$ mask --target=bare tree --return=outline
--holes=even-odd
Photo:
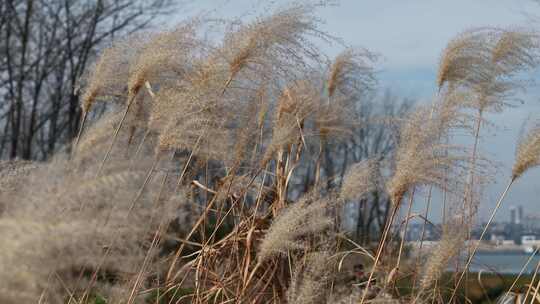
[[[170,10],[174,0],[0,0],[0,97],[3,101],[0,105],[0,157],[19,158],[28,159],[32,158],[43,159],[75,136],[79,127],[80,113],[77,83],[89,62],[100,47],[114,39],[118,35],[132,32],[148,27],[152,20]]]
[[[394,95],[389,91],[385,91],[383,95],[370,102],[365,104],[361,113],[366,121],[379,120],[374,122],[365,124],[358,128],[351,142],[349,161],[356,162],[366,159],[376,159],[380,162],[392,163],[389,161],[394,157],[393,153],[397,145],[398,135],[398,130],[396,121],[403,117],[411,108],[414,103],[410,100],[405,99],[401,100]],[[373,191],[371,195],[357,203],[357,210],[354,221],[355,225],[354,231],[356,239],[365,244],[369,242],[373,234],[377,234],[385,226],[390,208],[390,201],[382,188],[378,190]],[[343,166],[340,175],[342,177],[347,166]],[[381,166],[381,170],[384,170],[385,166]],[[384,172],[381,172],[381,176],[384,176]]]

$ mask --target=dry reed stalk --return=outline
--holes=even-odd
[[[397,271],[395,272],[399,271],[399,268],[402,254],[404,247],[406,236],[408,226],[411,214],[411,211],[414,199],[415,189],[413,188],[410,195],[409,200],[408,208],[407,210],[405,222],[405,226],[403,230],[403,236],[400,243],[396,265],[394,268]]]
[[[186,240],[190,241],[189,240],[192,235],[193,235],[204,220],[210,210],[213,206],[215,200],[211,200],[205,209],[205,211],[201,215],[186,237]],[[176,264],[184,248],[185,244],[184,242],[176,252],[166,276],[166,282],[169,282]],[[194,151],[192,151],[176,183],[175,193],[180,186],[187,171],[188,166],[191,162],[192,156],[194,155]]]
[[[96,174],[96,177],[99,177],[104,166],[109,157],[111,152],[118,137],[121,127],[122,127],[127,116],[130,108],[131,107],[136,96],[137,95],[132,95],[130,99],[128,101],[124,111],[118,125],[114,131],[112,139],[110,144],[107,149],[104,157],[102,161],[101,161]]]
[[[130,205],[126,214],[126,219],[129,219],[131,214],[134,209],[136,204],[141,198],[154,173],[155,168],[159,160],[159,154],[156,154],[154,161],[151,166],[146,175],[144,181],[137,192],[134,198],[131,200]],[[90,293],[97,279],[97,276],[103,265],[110,253],[109,249],[115,246],[120,236],[116,233],[113,233],[111,242],[106,246],[106,250],[103,256],[101,262],[97,266],[93,272],[90,281],[83,294],[83,298]],[[112,207],[106,217],[106,222],[109,222],[110,215],[112,214],[113,210]],[[148,251],[145,257],[145,261],[148,257]]]
[[[305,141],[304,136],[304,122],[307,118],[315,113],[317,104],[320,104],[320,97],[317,96],[313,87],[308,81],[304,80],[293,83],[283,90],[276,109],[276,116],[273,129],[272,140],[262,160],[263,164],[267,163],[275,153],[276,157],[276,167],[275,169],[277,198],[272,207],[275,216],[285,205],[289,181],[300,158]],[[296,160],[293,154],[294,147],[296,147]]]
[[[162,110],[168,106],[168,101],[162,98],[162,93],[170,89],[171,74],[181,77],[182,71],[194,72],[181,80],[177,90],[173,92],[172,99],[179,97],[180,106],[177,110],[182,114],[172,113],[164,117],[164,123],[158,122],[156,128],[143,130],[144,135],[135,152],[135,156],[129,164],[122,163],[122,168],[130,173],[138,164],[137,155],[146,147],[145,140],[153,135],[150,131],[158,131],[160,141],[149,170],[144,177],[143,185],[131,190],[135,195],[127,201],[125,219],[130,219],[130,215],[140,207],[136,204],[140,199],[145,198],[147,193],[153,190],[153,176],[160,171],[157,167],[160,152],[165,148],[171,148],[172,152],[182,149],[188,150],[190,154],[177,182],[179,186],[186,173],[193,157],[198,150],[199,142],[220,138],[221,133],[210,132],[211,128],[228,127],[232,119],[220,119],[223,114],[232,112],[245,104],[232,102],[236,100],[244,101],[248,99],[243,89],[231,88],[226,92],[219,92],[223,83],[227,89],[234,79],[241,83],[253,75],[248,70],[259,64],[263,66],[277,59],[286,64],[295,63],[288,67],[278,67],[282,76],[304,64],[307,56],[315,59],[319,55],[311,50],[305,38],[307,32],[325,36],[313,27],[315,22],[312,16],[304,15],[310,11],[298,6],[293,9],[284,11],[263,22],[264,27],[257,23],[258,30],[254,32],[262,35],[256,38],[264,42],[260,53],[253,53],[250,49],[261,47],[248,38],[247,50],[240,48],[229,69],[225,74],[220,60],[202,55],[201,66],[195,60],[192,66],[184,66],[181,62],[175,71],[163,71],[171,67],[163,63],[172,59],[168,55],[177,51],[182,52],[186,49],[165,49],[180,42],[177,36],[168,41],[170,34],[166,33],[151,40],[143,47],[133,47],[129,53],[124,53],[122,59],[130,59],[129,74],[121,70],[111,70],[111,72],[122,72],[122,75],[109,84],[120,84],[109,91],[109,87],[98,82],[99,78],[94,76],[105,74],[98,67],[84,93],[82,125],[76,142],[76,149],[91,150],[86,155],[78,155],[73,163],[85,169],[95,152],[100,149],[102,145],[93,145],[103,141],[106,136],[99,132],[83,137],[83,130],[91,108],[97,98],[102,98],[111,92],[114,98],[123,97],[126,93],[123,87],[127,85],[127,102],[124,109],[104,126],[116,125],[111,144],[106,148],[105,156],[96,170],[98,177],[93,180],[107,179],[108,175],[103,173],[118,170],[116,160],[110,164],[106,161],[113,157],[122,158],[129,153],[116,153],[118,149],[113,149],[118,140],[124,140],[124,134],[128,132],[127,142],[131,143],[135,133],[133,127],[127,132],[122,131],[134,105],[139,103],[135,99],[142,96],[140,89],[151,79],[158,91],[156,96],[149,87],[149,93],[154,100],[151,107],[156,110]],[[247,273],[252,273],[254,278],[259,274],[252,268],[251,248],[245,255],[236,249],[243,237],[249,238],[239,229],[222,241],[216,241],[216,235],[219,227],[232,215],[241,217],[243,223],[251,223],[249,232],[260,225],[250,218],[245,218],[242,211],[236,214],[238,204],[245,204],[243,197],[248,188],[249,184],[237,194],[233,181],[226,185],[234,200],[231,207],[222,218],[220,218],[209,239],[201,244],[202,251],[198,252],[196,270],[203,275],[197,289],[197,294],[201,299],[209,297],[211,293],[224,293],[237,276],[220,278],[225,284],[221,287],[208,285],[213,278],[204,268],[215,267],[213,258],[206,256],[213,250],[224,250],[224,248],[233,248],[234,255],[242,261],[245,285],[240,287],[245,291],[250,280],[245,278]],[[303,124],[306,116],[313,117],[309,102],[294,110],[295,118],[293,126],[296,136],[290,141],[294,148],[288,146],[283,161],[283,188],[285,193],[293,171],[301,159],[306,143]],[[144,270],[149,266],[152,249],[157,247],[165,224],[158,227],[142,263],[141,268],[134,278],[134,284],[129,293],[128,302],[133,302],[143,280]],[[112,233],[112,239],[102,255],[90,276],[88,284],[81,298],[87,299],[93,286],[99,279],[99,271],[114,252],[111,248],[120,240],[119,234]],[[286,287],[286,278],[280,265],[266,273],[271,273],[268,283],[258,279],[256,283],[264,285],[263,290],[270,288],[280,295]],[[186,132],[192,132],[199,126],[204,126],[191,138],[186,138],[186,142],[193,143],[192,138],[196,143],[190,145],[175,140],[181,140],[170,136],[177,131],[183,131],[181,121],[190,113],[189,109],[194,109],[196,113],[194,120],[190,121]],[[329,116],[319,116],[321,133],[329,134],[334,132],[336,117],[341,113],[337,112]],[[146,128],[147,124],[153,122],[155,117],[151,117],[152,122],[147,120],[147,103],[140,107],[135,119],[139,119],[142,126]],[[114,224],[117,219],[116,215],[108,208],[102,208],[110,212],[106,217],[106,222]],[[239,159],[228,173],[227,177],[236,178],[235,170],[243,163]],[[154,202],[159,201],[167,176],[167,171],[160,187]],[[234,269],[235,260],[231,258],[226,261],[228,271]],[[204,222],[213,203],[211,200],[204,215],[199,218]],[[256,168],[249,185],[264,168]],[[80,212],[92,207],[81,204]],[[262,200],[262,190],[257,199],[258,205]],[[214,159],[224,162],[220,155]],[[239,141],[237,146],[248,145]],[[194,225],[195,230],[201,223],[199,222]],[[106,54],[101,59],[109,59]],[[182,252],[180,248],[175,258]],[[169,270],[174,270],[174,262]],[[251,120],[245,122],[252,126]],[[223,148],[216,145],[213,149]],[[243,38],[240,32],[237,37]],[[221,103],[228,106],[222,108]],[[254,114],[247,111],[248,116]],[[193,229],[186,239],[192,235]],[[277,283],[271,282],[277,278]],[[125,75],[129,75],[126,82]],[[182,134],[189,137],[189,133]],[[85,147],[78,146],[84,143]],[[151,50],[158,51],[154,54]],[[262,125],[264,121],[257,124]],[[131,60],[132,55],[135,59]]]
[[[80,127],[76,138],[74,147],[77,147],[87,121],[89,112],[97,100],[111,101],[123,94],[123,87],[127,82],[129,64],[131,59],[130,54],[127,50],[132,47],[137,47],[136,40],[119,41],[103,51],[91,68],[86,76],[86,86],[82,92],[81,103],[82,114]]]
[[[295,269],[292,275],[290,286],[287,291],[287,303],[296,304],[309,304],[322,303],[325,296],[324,291],[327,288],[329,272],[329,266],[330,254],[327,252],[313,252],[306,255],[305,260],[305,265],[301,265]]]
[[[162,222],[156,230],[152,239],[150,246],[147,251],[146,255],[140,270],[137,275],[135,283],[134,283],[127,303],[130,303],[135,300],[135,295],[142,279],[143,273],[149,260],[151,256],[152,251],[156,248],[161,240],[162,236],[168,228],[168,223],[164,223]],[[168,169],[163,176],[162,180],[160,184],[159,190],[154,200],[152,205],[158,205],[164,191],[166,182],[169,175]],[[173,151],[170,158],[167,162],[172,162],[177,152]],[[130,208],[131,211],[136,201],[135,199]],[[155,168],[153,164],[151,171]]]
[[[463,270],[456,283],[456,285],[451,295],[449,302],[451,302],[454,298],[463,278],[468,269],[477,250],[487,231],[503,201],[515,180],[516,179],[512,178],[500,196],[497,202],[495,207],[490,216],[479,237],[478,241],[474,246],[468,258]]]
[[[520,270],[520,271],[516,277],[513,281],[511,285],[505,293],[504,298],[506,298],[511,292],[513,288],[514,288],[521,277],[522,275],[525,271],[530,262],[540,249],[540,248],[536,248],[530,255],[526,262],[525,262]]]
[[[443,154],[453,147],[439,143],[441,139],[446,137],[459,121],[459,116],[453,103],[444,102],[431,107],[421,108],[414,113],[404,122],[396,157],[395,172],[387,184],[387,188],[392,204],[392,210],[389,222],[385,228],[371,272],[360,302],[362,304],[366,298],[372,278],[378,265],[387,236],[403,197],[411,188],[422,185],[434,185],[446,190],[449,180],[447,170],[453,170],[464,158],[459,155]]]
[[[522,303],[526,303],[527,298],[530,293],[533,284],[536,279],[536,275],[537,276],[540,269],[540,263],[537,263],[537,265],[534,272],[533,276],[530,283],[528,284],[528,288],[525,294],[525,296]]]
[[[480,130],[483,117],[483,109],[479,108],[478,112],[478,116],[476,118],[473,137],[474,137],[474,141],[471,154],[470,164],[470,168],[468,174],[469,178],[464,192],[463,201],[463,206],[467,211],[464,217],[465,224],[467,228],[467,240],[471,240],[471,233],[474,217],[473,219],[474,201],[474,193],[475,171],[477,164],[477,158]],[[470,256],[472,254],[471,250],[471,246],[468,246],[467,251],[467,256]],[[465,288],[465,297],[468,293],[468,285]],[[468,271],[465,277],[466,281],[468,281]]]
[[[479,238],[478,242],[474,247],[460,276],[457,282],[457,287],[452,293],[451,300],[454,298],[457,288],[460,284],[465,272],[466,272],[479,245],[479,243],[483,238],[489,226],[493,220],[505,197],[512,185],[525,171],[538,165],[535,160],[536,160],[538,156],[534,154],[540,143],[537,139],[538,137],[538,130],[534,128],[529,131],[529,132],[520,142],[516,151],[516,161],[515,161],[510,181],[499,198],[495,207]]]
[[[388,235],[398,210],[398,205],[394,204],[391,212],[390,217],[385,226],[382,236],[381,240],[379,243],[378,249],[373,262],[372,269],[369,276],[365,287],[361,297],[360,304],[364,303],[368,294],[370,285],[373,279],[374,275],[382,254],[382,252],[385,246],[387,237]]]
[[[416,258],[415,264],[415,268],[418,268],[420,264],[420,259],[423,246],[423,243],[425,236],[427,220],[430,209],[432,198],[432,194],[433,186],[430,186],[429,188],[427,197],[426,202],[426,206],[424,212],[424,217],[422,225],[422,229],[420,237],[420,240],[418,248],[418,254]],[[412,293],[412,297],[414,297],[415,290],[416,286],[417,272],[416,270],[413,274]],[[443,203],[443,208],[445,208],[445,206]],[[442,225],[445,225],[444,221]]]
[[[439,245],[429,257],[427,263],[425,264],[419,288],[420,288],[419,295],[432,287],[435,282],[439,280],[442,274],[447,267],[450,260],[458,254],[460,249],[463,245],[466,238],[466,231],[463,230],[457,219],[453,219],[452,221],[448,222],[444,228]]]
[[[540,287],[540,279],[537,283],[535,288],[534,289],[534,293],[531,299],[530,304],[534,303],[535,299],[537,301],[540,299],[536,296],[538,295],[538,291]],[[528,294],[526,294],[523,300],[523,303],[526,303],[527,295]],[[534,281],[531,281],[530,286],[532,286],[533,282]]]
[[[483,113],[488,110],[501,111],[504,107],[509,105],[505,100],[509,92],[516,87],[508,78],[517,72],[536,65],[530,54],[537,52],[538,47],[527,33],[514,31],[504,31],[489,28],[465,32],[457,38],[449,43],[443,54],[439,70],[438,85],[440,90],[445,83],[449,83],[450,92],[461,86],[471,91],[475,95],[468,105],[472,107],[478,111],[478,116],[475,120],[474,137],[468,182],[465,191],[463,201],[464,206],[468,206],[468,217],[472,217],[473,203],[474,171],[476,167],[477,151],[481,123],[483,119]],[[472,223],[471,219],[467,219],[466,223]]]

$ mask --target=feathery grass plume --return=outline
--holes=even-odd
[[[363,49],[355,49],[349,48],[338,55],[334,60],[332,65],[331,65],[327,81],[327,88],[329,97],[333,97],[336,91],[340,91],[345,95],[350,95],[354,92],[360,92],[370,90],[374,85],[376,81],[373,68],[371,65],[376,59],[375,54]]]
[[[326,141],[334,139],[338,139],[352,134],[353,126],[358,120],[354,115],[358,101],[371,92],[376,82],[374,71],[371,65],[376,59],[375,55],[366,50],[354,49],[351,48],[344,51],[337,56],[330,67],[326,79],[324,79],[328,96],[327,102],[320,102],[317,111],[315,119],[315,126],[322,140]]]
[[[222,50],[229,66],[229,77],[226,85],[232,81],[240,71],[245,69],[257,71],[266,70],[272,66],[274,74],[291,80],[291,72],[302,68],[306,60],[313,60],[317,61],[320,57],[312,38],[323,39],[332,39],[318,29],[318,21],[313,14],[317,5],[301,3],[293,5],[277,11],[268,17],[258,18],[249,24],[237,28],[233,27],[225,36]]]
[[[128,91],[130,96],[135,96],[146,81],[152,82],[157,81],[161,87],[171,81],[176,82],[186,74],[189,69],[186,63],[191,51],[197,48],[199,43],[196,37],[196,27],[200,24],[196,21],[190,21],[177,26],[172,30],[159,33],[147,33],[148,36],[135,57],[129,67]]]
[[[177,92],[172,95],[173,100],[178,106],[176,110],[162,129],[159,136],[159,147],[162,149],[175,149],[193,151],[195,155],[207,159],[222,160],[232,156],[229,153],[232,139],[230,131],[227,127],[227,122],[231,122],[230,117],[234,111],[230,108],[233,104],[216,99],[216,95],[212,94],[197,96],[190,96],[189,92]]]
[[[321,98],[314,86],[307,80],[300,80],[291,84],[284,89],[279,99],[274,120],[272,132],[272,138],[265,155],[264,160],[268,160],[274,153],[280,149],[298,142],[304,132],[304,123],[307,119],[315,117],[318,106],[321,104]]]
[[[504,30],[500,35],[497,42],[492,51],[492,62],[497,65],[497,68],[501,70],[500,74],[508,75],[512,75],[517,72],[532,68],[538,65],[538,58],[540,47],[538,33],[525,29],[510,29],[508,30]]]
[[[474,117],[469,113],[463,110],[475,97],[473,93],[469,90],[461,89],[453,89],[437,96],[437,100],[435,105],[438,109],[437,112],[441,113],[438,124],[441,126],[450,125],[456,129],[464,129],[470,132],[474,129]]]
[[[129,65],[137,49],[137,39],[127,39],[125,40],[116,42],[102,52],[93,65],[89,68],[87,73],[84,78],[85,86],[82,93],[81,102],[82,116],[78,134],[75,140],[75,146],[77,145],[83,132],[89,114],[93,105],[99,100],[111,102],[112,101],[117,101],[125,95],[128,77]]]
[[[512,178],[513,180],[518,178],[529,169],[534,167],[540,165],[540,123],[536,122],[520,139],[516,151],[516,159],[513,166],[512,171]]]
[[[276,119],[276,125],[284,124],[291,119],[295,121],[295,123],[302,123],[308,116],[314,112],[320,98],[316,92],[314,86],[307,80],[301,80],[295,82],[284,89],[278,103]]]
[[[437,103],[430,107],[420,107],[406,119],[402,126],[396,154],[395,167],[395,172],[387,184],[387,189],[393,204],[399,204],[402,198],[408,190],[415,186],[430,185],[445,189],[459,162],[465,160],[465,156],[458,154],[458,148],[441,142],[456,125],[457,112],[454,107],[446,106]]]
[[[491,77],[492,71],[492,65],[487,64],[491,62],[491,49],[494,33],[492,29],[486,28],[471,30],[462,33],[450,41],[444,51],[441,57],[437,77],[437,85],[440,89],[447,83],[453,87],[457,85],[473,85],[484,82]]]
[[[91,163],[95,164],[96,159],[103,157],[111,138],[111,134],[118,125],[122,117],[122,113],[115,111],[110,111],[90,126],[89,130],[82,136],[78,145],[77,145],[73,159],[77,166],[85,166]],[[152,155],[154,151],[152,146],[155,141],[155,134],[148,134],[142,146],[130,145],[130,142],[138,142],[146,130],[144,118],[139,117],[137,112],[130,112],[124,123],[128,128],[121,128],[118,140],[121,144],[115,146],[111,154],[111,161],[107,163],[107,166],[115,166],[115,161],[124,160],[134,149],[142,149],[139,154]],[[130,131],[133,126],[139,126],[140,130],[131,135]]]
[[[376,189],[378,182],[378,163],[374,160],[365,160],[352,165],[347,171],[343,179],[344,179],[340,192],[340,197],[346,200],[359,200],[366,194],[375,189]]]
[[[150,111],[148,123],[148,128],[153,131],[157,133],[163,130],[163,129],[172,118],[176,108],[180,100],[177,98],[179,97],[177,88],[169,88],[165,87],[160,89],[156,94],[154,98],[154,103],[151,108]]]
[[[423,266],[422,275],[420,282],[420,287],[422,291],[429,289],[441,276],[447,268],[450,261],[458,255],[465,242],[467,236],[465,227],[460,223],[460,219],[455,218],[455,219],[449,221],[444,225],[441,238],[436,248],[430,254],[425,265]]]
[[[315,28],[317,23],[313,15],[313,5],[296,5],[236,29],[234,27],[226,34],[222,45],[194,61],[185,81],[165,92],[157,98],[155,107],[152,111],[152,119],[154,126],[161,122],[160,143],[163,148],[191,149],[197,147],[196,152],[204,157],[223,158],[231,148],[227,144],[232,141],[236,116],[246,104],[244,100],[249,99],[250,90],[228,87],[233,78],[245,88],[252,88],[254,92],[265,82],[276,79],[276,73],[283,77],[291,78],[305,65],[307,60],[316,58],[318,53],[306,37],[314,35],[326,37]],[[166,110],[174,108],[173,115]]]
[[[491,110],[500,113],[506,106],[510,106],[514,104],[508,101],[513,91],[522,86],[511,78],[521,72],[534,67],[538,64],[539,47],[537,34],[523,30],[504,30],[493,28],[483,28],[465,32],[450,42],[443,53],[439,68],[437,83],[440,90],[446,82],[450,91],[463,86],[475,95],[463,105],[482,111]]]
[[[290,251],[302,249],[306,247],[304,243],[306,237],[310,235],[316,235],[324,231],[332,225],[332,220],[329,216],[327,210],[329,206],[329,202],[324,198],[317,198],[312,194],[307,194],[296,203],[290,205],[277,216],[262,240],[258,250],[258,260],[262,262],[279,255],[286,254]]]
[[[266,118],[271,100],[268,96],[268,88],[263,84],[252,97],[248,97],[247,104],[238,114],[236,120],[235,127],[232,134],[235,139],[233,150],[234,155],[233,162],[225,165],[231,168],[236,168],[239,166],[256,166],[261,160],[262,154],[257,152],[263,144],[265,127],[268,121]]]
[[[327,291],[329,280],[330,263],[331,255],[328,251],[322,251],[320,252],[310,252],[305,257],[304,266],[300,263],[293,272],[290,284],[286,294],[287,298],[287,303],[296,304],[305,304],[326,303]]]
[[[335,96],[326,102],[321,98],[316,101],[319,103],[313,116],[314,124],[313,122],[314,133],[319,137],[322,142],[328,143],[340,141],[351,137],[354,133],[354,127],[359,125],[360,118],[358,116],[358,106],[362,101],[362,99],[359,94],[352,93],[348,95],[339,94],[339,96]],[[368,93],[367,88],[362,94]]]
[[[108,101],[115,101],[118,97],[125,96],[127,83],[129,67],[131,60],[135,53],[133,50],[137,48],[137,39],[127,39],[125,40],[116,42],[108,48],[104,49],[90,69],[84,80],[86,84],[82,92],[81,107],[84,114],[88,114],[94,103],[99,100]]]
[[[173,87],[160,90],[156,96],[150,114],[150,127],[159,133],[159,149],[175,149],[193,151],[195,155],[208,159],[222,160],[232,156],[228,154],[232,139],[230,130],[232,119],[242,104],[243,96],[222,96],[221,92],[227,76],[223,66],[212,58],[206,57],[192,63],[192,69],[185,78]]]
[[[5,196],[12,193],[21,187],[21,183],[24,183],[24,178],[30,174],[33,170],[39,167],[39,163],[29,161],[19,160],[10,160],[6,161],[0,161],[0,189],[3,189],[0,192],[0,214],[2,213],[3,207],[3,201],[7,199]]]
[[[156,97],[156,102],[151,114],[150,128],[159,132],[159,144],[162,149],[173,148],[191,151],[203,158],[221,161],[228,165],[240,164],[246,155],[245,151],[256,139],[260,128],[257,124],[257,112],[267,107],[267,101],[258,101],[260,88],[245,89],[239,90],[231,88],[229,93],[221,97],[221,81],[213,81],[213,84],[205,88],[189,87],[185,88],[168,89],[160,91]]]
[[[149,182],[148,190],[142,193],[137,204],[133,203],[133,195],[137,193],[145,175],[145,170],[128,170],[131,164],[115,164],[116,169],[105,171],[101,177],[95,179],[92,163],[77,164],[57,158],[37,168],[25,179],[25,183],[32,186],[25,189],[0,217],[1,242],[10,246],[3,246],[3,253],[0,257],[1,280],[0,293],[10,303],[35,303],[43,293],[47,303],[63,303],[70,292],[79,297],[89,284],[90,276],[95,270],[98,274],[95,290],[105,295],[111,284],[118,286],[133,275],[133,271],[145,258],[148,235],[162,220],[170,221],[176,207],[166,203],[153,204],[159,174]],[[169,214],[165,220],[163,214]]]
[[[111,132],[119,122],[121,117],[121,113],[114,111],[111,112],[106,114],[90,127],[91,129],[81,138],[79,143],[76,148],[75,159],[81,161],[86,158],[90,158],[94,162],[95,154],[104,148],[108,142]]]
[[[353,135],[353,127],[357,122],[353,108],[355,104],[349,104],[344,100],[339,101],[335,101],[329,104],[325,103],[319,105],[317,110],[314,114],[315,135],[317,135],[324,141],[339,140],[343,140],[344,138],[348,138]]]
[[[485,64],[492,66],[491,76],[487,81],[478,84],[471,88],[478,95],[472,105],[480,111],[491,110],[498,112],[502,111],[505,107],[514,105],[511,101],[517,99],[511,97],[517,89],[524,88],[524,84],[514,78],[518,74],[533,68],[538,65],[540,45],[538,42],[538,35],[528,31],[522,30],[501,30],[496,33],[495,38],[495,42],[491,49],[491,61]]]

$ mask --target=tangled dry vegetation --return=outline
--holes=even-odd
[[[467,132],[478,138],[484,111],[502,111],[519,85],[512,77],[537,65],[538,39],[537,34],[521,30],[479,29],[464,33],[451,42],[443,54],[437,81],[440,89],[432,104],[418,108],[397,124],[401,131],[394,162],[389,165],[372,158],[351,166],[339,186],[323,191],[319,174],[307,192],[293,201],[288,192],[300,162],[313,162],[318,169],[321,150],[350,136],[362,98],[375,84],[373,64],[376,56],[363,49],[348,49],[330,62],[318,50],[316,43],[332,41],[332,37],[319,30],[313,6],[299,4],[247,23],[193,19],[167,32],[139,34],[117,42],[103,52],[87,75],[82,99],[83,127],[73,146],[45,163],[14,161],[0,164],[0,227],[0,303],[277,303],[443,302],[441,277],[451,259],[463,249],[478,200],[468,198],[481,179],[473,177],[487,165],[475,150],[450,144],[453,134]],[[393,247],[393,228],[402,205],[411,204],[416,188],[437,188],[452,196],[453,219],[446,220],[439,247],[432,252],[425,265],[414,265],[407,270],[399,268],[403,245]],[[341,230],[340,216],[345,202],[357,201],[372,190],[386,192],[392,202],[389,218],[377,248],[362,248],[353,244]],[[536,126],[519,144],[511,182],[539,163],[540,134]],[[371,264],[369,275],[360,282],[347,280],[342,261],[348,257],[360,256]],[[397,278],[414,276],[412,292],[400,295],[395,288]],[[90,114],[96,103],[108,103],[108,113],[93,122]],[[210,36],[223,37],[217,44]]]

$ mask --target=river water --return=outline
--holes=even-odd
[[[475,256],[469,270],[473,272],[478,272],[481,270],[491,272],[495,272],[503,274],[518,274],[531,256],[531,253],[511,252],[478,252]],[[538,252],[530,261],[526,267],[524,273],[534,273],[534,271],[540,261],[540,255]]]

